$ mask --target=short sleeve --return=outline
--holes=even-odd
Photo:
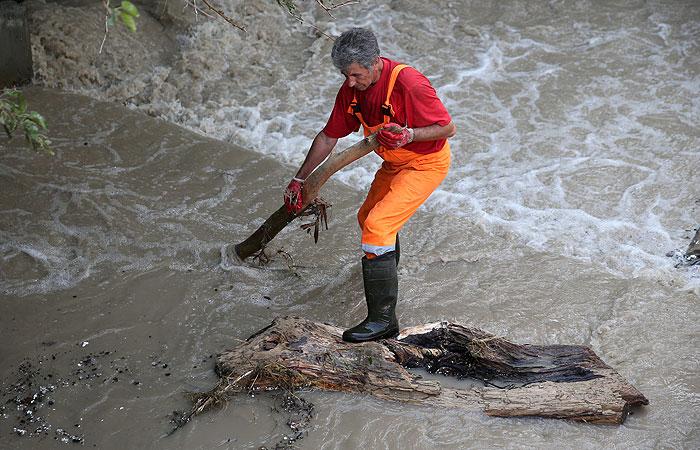
[[[426,77],[421,76],[419,81],[406,90],[405,95],[406,113],[409,125],[415,127],[424,127],[436,124],[443,126],[448,125],[452,120],[448,112],[443,104],[438,97],[436,92]]]

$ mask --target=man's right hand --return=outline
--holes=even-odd
[[[291,213],[297,214],[301,211],[303,203],[302,193],[304,180],[294,177],[287,187],[284,192],[284,202],[288,212]]]

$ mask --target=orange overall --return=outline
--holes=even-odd
[[[378,256],[395,249],[396,237],[399,230],[446,177],[451,162],[449,143],[446,141],[442,149],[434,153],[422,154],[413,152],[404,148],[392,149],[381,147],[375,152],[384,160],[375,176],[367,196],[357,215],[362,234],[362,249],[365,253]],[[356,105],[356,98],[351,104],[348,112],[356,115],[363,127],[365,136],[372,134],[391,122],[393,111],[390,104],[390,99],[396,79],[400,71],[407,66],[402,64],[395,67],[392,71],[383,108],[384,122],[370,127],[364,120]]]

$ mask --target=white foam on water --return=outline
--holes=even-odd
[[[452,140],[453,166],[446,181],[424,206],[425,212],[458,217],[481,226],[486,232],[507,233],[523,245],[589,261],[619,276],[646,276],[664,279],[684,278],[691,287],[698,285],[698,269],[674,270],[674,260],[663,256],[687,245],[687,231],[698,224],[699,191],[688,165],[700,165],[700,144],[696,124],[700,111],[700,80],[696,72],[700,20],[674,21],[663,8],[650,7],[651,13],[629,14],[623,22],[591,23],[575,11],[549,22],[554,6],[525,24],[515,12],[535,5],[505,9],[498,20],[452,14],[435,14],[427,4],[410,2],[354,5],[337,11],[335,22],[311,5],[302,5],[303,16],[335,36],[351,26],[367,26],[377,30],[383,54],[413,65],[430,78],[458,126],[458,135]],[[290,178],[303,160],[312,139],[325,124],[342,77],[329,61],[331,42],[308,27],[292,23],[281,9],[264,3],[248,8],[232,0],[223,3],[229,11],[237,11],[255,27],[242,35],[221,21],[205,21],[177,40],[181,48],[169,63],[108,86],[86,89],[103,98],[124,99],[137,108],[204,134],[241,145],[289,165]],[[381,160],[374,154],[337,173],[334,178],[364,192]],[[215,207],[231,193],[230,189],[200,203],[199,208]],[[362,137],[359,133],[340,140],[338,147],[342,149]],[[166,211],[168,218],[184,211]]]
[[[71,287],[90,276],[91,272],[86,256],[74,254],[66,254],[65,247],[55,247],[46,242],[42,242],[37,245],[32,245],[16,242],[5,242],[0,245],[0,252],[3,256],[4,265],[9,263],[16,257],[21,254],[25,255],[31,259],[30,267],[33,267],[40,278],[29,278],[25,276],[18,278],[10,279],[3,269],[0,273],[4,274],[0,283],[0,291],[1,295],[16,296],[25,295],[29,293],[46,293]]]

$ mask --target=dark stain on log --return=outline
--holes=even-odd
[[[448,327],[435,329],[423,335],[409,335],[400,342],[436,351],[423,353],[422,360],[411,355],[410,359],[402,360],[403,353],[397,354],[397,361],[408,368],[424,367],[428,372],[461,378],[471,377],[490,383],[507,386],[528,383],[537,383],[546,381],[559,382],[571,382],[591,380],[600,376],[585,366],[592,363],[590,350],[584,347],[564,345],[541,346],[533,345],[518,345],[502,340],[495,345],[485,346],[494,336],[474,336],[473,330],[467,335],[464,328],[458,325],[453,325]],[[481,354],[482,348],[488,355]]]

